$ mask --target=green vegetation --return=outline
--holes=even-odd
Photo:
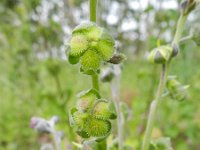
[[[58,2],[48,1],[51,7],[47,8],[47,0],[2,0],[0,3],[0,150],[34,150],[39,149],[42,143],[48,142],[53,143],[52,137],[46,134],[38,134],[29,127],[31,117],[38,116],[49,119],[54,115],[60,116],[60,121],[55,128],[64,131],[65,136],[62,142],[62,149],[76,149],[80,146],[82,139],[76,134],[76,130],[70,126],[69,112],[75,106],[79,109],[86,111],[95,104],[90,98],[86,109],[85,102],[81,102],[81,97],[77,98],[77,93],[96,85],[88,75],[81,74],[79,65],[72,66],[66,59],[65,52],[66,45],[70,44],[70,38],[71,32],[77,25],[81,23],[80,20],[89,20],[87,12],[85,12],[85,6],[88,6],[88,1],[73,0]],[[98,1],[98,25],[107,29],[114,39],[120,42],[119,51],[126,54],[127,58],[122,67],[120,91],[121,109],[125,121],[123,133],[123,141],[124,150],[134,149],[139,150],[142,148],[142,143],[144,136],[150,103],[154,99],[157,88],[159,82],[160,66],[148,63],[144,56],[149,50],[153,49],[159,45],[168,45],[173,39],[179,14],[178,8],[169,8],[162,7],[167,0],[159,1],[159,6],[150,2],[144,7],[145,3],[140,9],[135,8],[131,8],[130,1],[125,1],[117,0],[116,2],[106,1]],[[168,91],[177,91],[177,86],[189,85],[188,91],[184,97],[185,100],[177,94],[171,93],[171,95],[160,99],[162,103],[155,117],[154,128],[152,132],[152,140],[150,150],[156,145],[168,145],[168,150],[170,150],[170,141],[174,150],[199,150],[200,144],[199,140],[200,136],[199,132],[200,128],[199,118],[200,114],[200,103],[198,102],[200,98],[200,77],[199,62],[200,58],[199,45],[199,6],[195,11],[191,12],[191,17],[185,27],[181,41],[179,54],[171,62],[168,74],[177,76],[175,82],[173,77],[167,80]],[[107,144],[111,150],[117,150],[117,141],[113,142],[113,139],[118,135],[117,120],[109,120],[113,117],[112,113],[97,103],[93,112],[94,118],[89,123],[94,127],[92,124],[99,124],[104,127],[100,129],[98,127],[87,129],[91,136],[105,135],[110,129],[110,121],[112,124],[112,131],[107,138]],[[103,83],[99,83],[102,98],[110,100],[114,97],[110,96],[112,91],[110,83]],[[122,15],[117,14],[117,19],[116,23],[109,23],[105,16],[109,16],[111,8],[117,7],[118,12]],[[126,29],[129,27],[122,27],[127,20],[133,20],[137,23],[136,28]],[[76,113],[74,117],[78,124],[89,116]],[[107,61],[108,58],[103,59],[105,55],[112,55],[107,53],[101,56],[100,62]],[[86,63],[72,58],[71,57],[72,63]],[[82,14],[78,20],[74,12],[75,10]],[[91,65],[97,72],[99,68],[95,63]],[[110,49],[110,44],[103,43],[105,47]],[[101,66],[102,70],[110,65],[106,64]],[[95,145],[95,149],[101,149],[101,145]],[[82,43],[87,43],[84,39],[78,41]],[[103,106],[108,101],[101,100]],[[79,49],[80,47],[75,44],[75,49]],[[89,43],[95,47],[97,43]],[[164,139],[161,137],[170,137],[170,139]],[[76,32],[76,36],[83,37]],[[93,75],[93,81],[97,79]],[[102,131],[97,133],[96,129]],[[164,88],[164,95],[167,94]],[[44,13],[48,8],[48,13]],[[88,38],[92,35],[88,33]],[[98,35],[97,31],[93,31]],[[173,99],[181,99],[178,101]],[[142,27],[146,29],[139,29]]]

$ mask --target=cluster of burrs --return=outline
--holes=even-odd
[[[78,135],[79,135],[83,138],[88,138],[93,137],[97,139],[98,142],[98,140],[106,138],[109,134],[111,130],[111,124],[110,119],[114,119],[117,117],[116,116],[112,107],[108,101],[104,99],[102,99],[97,91],[93,89],[83,92],[78,95],[78,99],[76,107],[72,108],[70,112],[70,122],[73,127],[74,127]]]
[[[83,23],[77,26],[72,32],[72,36],[70,40],[69,45],[70,51],[68,51],[68,59],[71,64],[77,64],[79,61],[81,65],[81,71],[84,73],[88,74],[92,74],[98,72],[100,67],[101,62],[105,61],[105,62],[109,61],[112,57],[114,52],[114,48],[115,42],[111,35],[103,28],[92,22],[86,22],[88,23]]]

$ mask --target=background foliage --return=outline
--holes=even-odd
[[[29,124],[31,116],[38,116],[49,118],[53,115],[58,115],[62,119],[57,127],[65,131],[65,136],[63,146],[70,146],[72,141],[78,140],[74,133],[69,126],[68,117],[68,109],[75,104],[76,93],[91,86],[87,76],[79,75],[78,71],[78,67],[71,67],[66,60],[65,55],[65,51],[70,32],[73,27],[83,21],[88,20],[88,0],[1,0],[0,3],[0,150],[32,150],[39,149],[40,144],[51,139],[47,136],[37,134],[29,128]],[[113,1],[99,0],[98,17],[98,23],[102,26],[106,27],[120,44],[120,50],[127,54],[128,58],[123,67],[123,72],[121,82],[121,99],[127,106],[124,110],[126,115],[125,132],[125,143],[132,149],[138,149],[140,148],[148,111],[148,107],[154,95],[158,80],[159,68],[147,63],[144,57],[150,49],[155,48],[158,38],[162,44],[171,42],[179,12],[178,9],[178,1],[174,0],[170,0],[148,1],[147,3],[141,0],[119,0]],[[172,142],[175,150],[199,150],[200,144],[199,140],[200,120],[199,122],[200,110],[200,103],[198,102],[200,98],[200,78],[199,63],[200,55],[199,48],[192,40],[186,44],[182,44],[180,53],[177,59],[172,62],[170,74],[178,76],[181,82],[190,85],[188,100],[181,102],[174,101],[168,98],[164,98],[162,108],[159,112],[157,124],[152,137],[156,138],[163,135],[171,137]],[[199,25],[200,15],[199,16],[200,9],[196,9],[189,18],[184,35],[188,35],[195,24]],[[101,89],[107,98],[111,99],[110,92],[110,85],[106,83],[101,85]]]

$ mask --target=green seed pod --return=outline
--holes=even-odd
[[[148,61],[152,63],[160,64],[164,64],[169,61],[172,56],[172,47],[168,46],[160,46],[160,47],[153,49],[150,53],[148,57]]]
[[[97,97],[92,93],[88,93],[80,97],[77,103],[77,106],[79,110],[85,112],[91,109],[93,105],[93,104]]]
[[[86,22],[88,23],[83,23],[79,25],[74,29],[72,33],[72,37],[69,43],[70,52],[68,52],[68,59],[71,64],[77,64],[80,60],[81,66],[81,72],[91,75],[98,72],[100,66],[100,62],[103,61],[108,61],[113,56],[114,48],[114,40],[110,34],[103,28],[99,27],[96,23],[90,22]]]
[[[94,137],[98,137],[105,136],[110,133],[111,129],[111,123],[108,121],[98,119],[92,118],[89,120],[88,120],[85,126],[85,131],[90,135]]]
[[[82,129],[84,126],[88,118],[89,114],[87,113],[83,113],[76,111],[78,112],[73,113],[73,115],[72,115],[74,123],[77,127]]]
[[[93,22],[85,22],[83,23],[82,23],[75,27],[72,32],[72,35],[80,34],[84,34],[88,33],[91,29],[92,28],[97,27],[97,24]]]
[[[114,50],[114,44],[112,43],[101,40],[101,41],[98,42],[98,44],[97,51],[99,55],[100,53],[101,58],[105,61],[111,60],[109,59],[112,57]]]
[[[87,38],[91,41],[98,41],[100,38],[102,30],[102,28],[101,28],[96,25],[92,27],[86,34]]]
[[[89,89],[91,90],[84,91],[78,94],[78,97],[79,99],[77,103],[77,107],[79,111],[85,112],[89,111],[92,107],[94,103],[94,101],[98,98],[100,98],[100,96],[98,92],[94,89]]]
[[[178,80],[177,82],[176,77],[172,76],[170,77],[168,77],[168,79],[166,83],[166,86],[168,90],[171,97],[176,100],[181,101],[187,98],[187,88],[190,86],[186,85],[182,85]]]
[[[105,100],[97,100],[97,101],[94,105],[91,113],[93,117],[99,119],[106,120],[110,119],[111,115],[112,115],[111,111],[109,109],[109,103]]]
[[[100,65],[100,59],[97,53],[91,50],[87,50],[81,58],[81,66],[83,70],[92,70],[97,71],[99,69]]]
[[[82,35],[75,35],[77,36],[73,36],[70,41],[70,50],[71,48],[70,54],[73,56],[81,56],[88,48],[89,44],[86,37]]]
[[[83,130],[85,129],[80,130],[80,129],[76,131],[77,134],[83,138],[89,138],[91,136],[85,131]]]

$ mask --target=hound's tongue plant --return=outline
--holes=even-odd
[[[98,76],[102,63],[108,63],[119,64],[124,60],[125,56],[122,54],[114,54],[114,48],[115,42],[113,38],[106,29],[97,25],[96,23],[96,8],[97,0],[90,0],[90,21],[82,23],[77,26],[73,29],[71,37],[69,43],[68,52],[67,50],[68,61],[72,64],[80,64],[80,71],[85,74],[92,76],[92,83],[93,87],[89,90],[81,92],[78,96],[76,106],[71,109],[69,113],[70,117],[70,123],[76,131],[76,133],[84,139],[83,146],[84,148],[88,141],[94,141],[98,142],[102,141],[101,149],[106,149],[106,138],[111,132],[112,126],[110,120],[116,118],[115,112],[112,108],[111,102],[107,100],[102,98],[99,93],[99,81]]]
[[[85,74],[93,75],[97,75],[100,69],[101,62],[106,62],[112,58],[114,50],[114,40],[110,34],[103,28],[99,27],[96,23],[90,22],[86,22],[88,23],[83,23],[77,26],[72,32],[72,36],[69,44],[70,50],[68,54],[69,61],[71,64],[75,64],[80,63],[80,70]],[[74,126],[76,126],[77,132],[80,136],[84,138],[95,137],[99,137],[106,136],[110,133],[111,129],[111,124],[109,119],[115,119],[116,117],[114,113],[109,108],[109,101],[101,99],[100,95],[95,87],[88,91],[80,93],[77,103],[77,107],[73,108],[71,112],[72,119],[71,121]]]
[[[192,10],[194,10],[197,5],[198,5],[200,1],[198,0],[184,0],[181,4],[181,14],[178,21],[176,30],[173,41],[172,40],[171,46],[166,45],[162,46],[159,46],[151,51],[148,57],[149,61],[155,64],[160,64],[162,65],[162,69],[160,77],[160,81],[155,99],[153,100],[151,105],[147,123],[147,125],[144,137],[142,148],[142,150],[149,150],[150,143],[154,143],[152,144],[150,149],[157,150],[161,150],[154,140],[151,140],[151,137],[157,112],[161,102],[160,99],[163,94],[164,89],[166,89],[173,100],[174,99],[180,101],[185,99],[186,97],[186,89],[189,87],[183,85],[174,77],[168,77],[168,68],[171,61],[173,57],[174,57],[178,54],[179,50],[179,43],[181,40],[182,33],[188,16]],[[163,138],[161,140],[165,148],[165,149],[169,149],[172,150],[172,149],[169,138]],[[194,37],[198,37],[198,35],[193,37],[193,39],[197,39]],[[197,43],[198,45],[198,40]]]

